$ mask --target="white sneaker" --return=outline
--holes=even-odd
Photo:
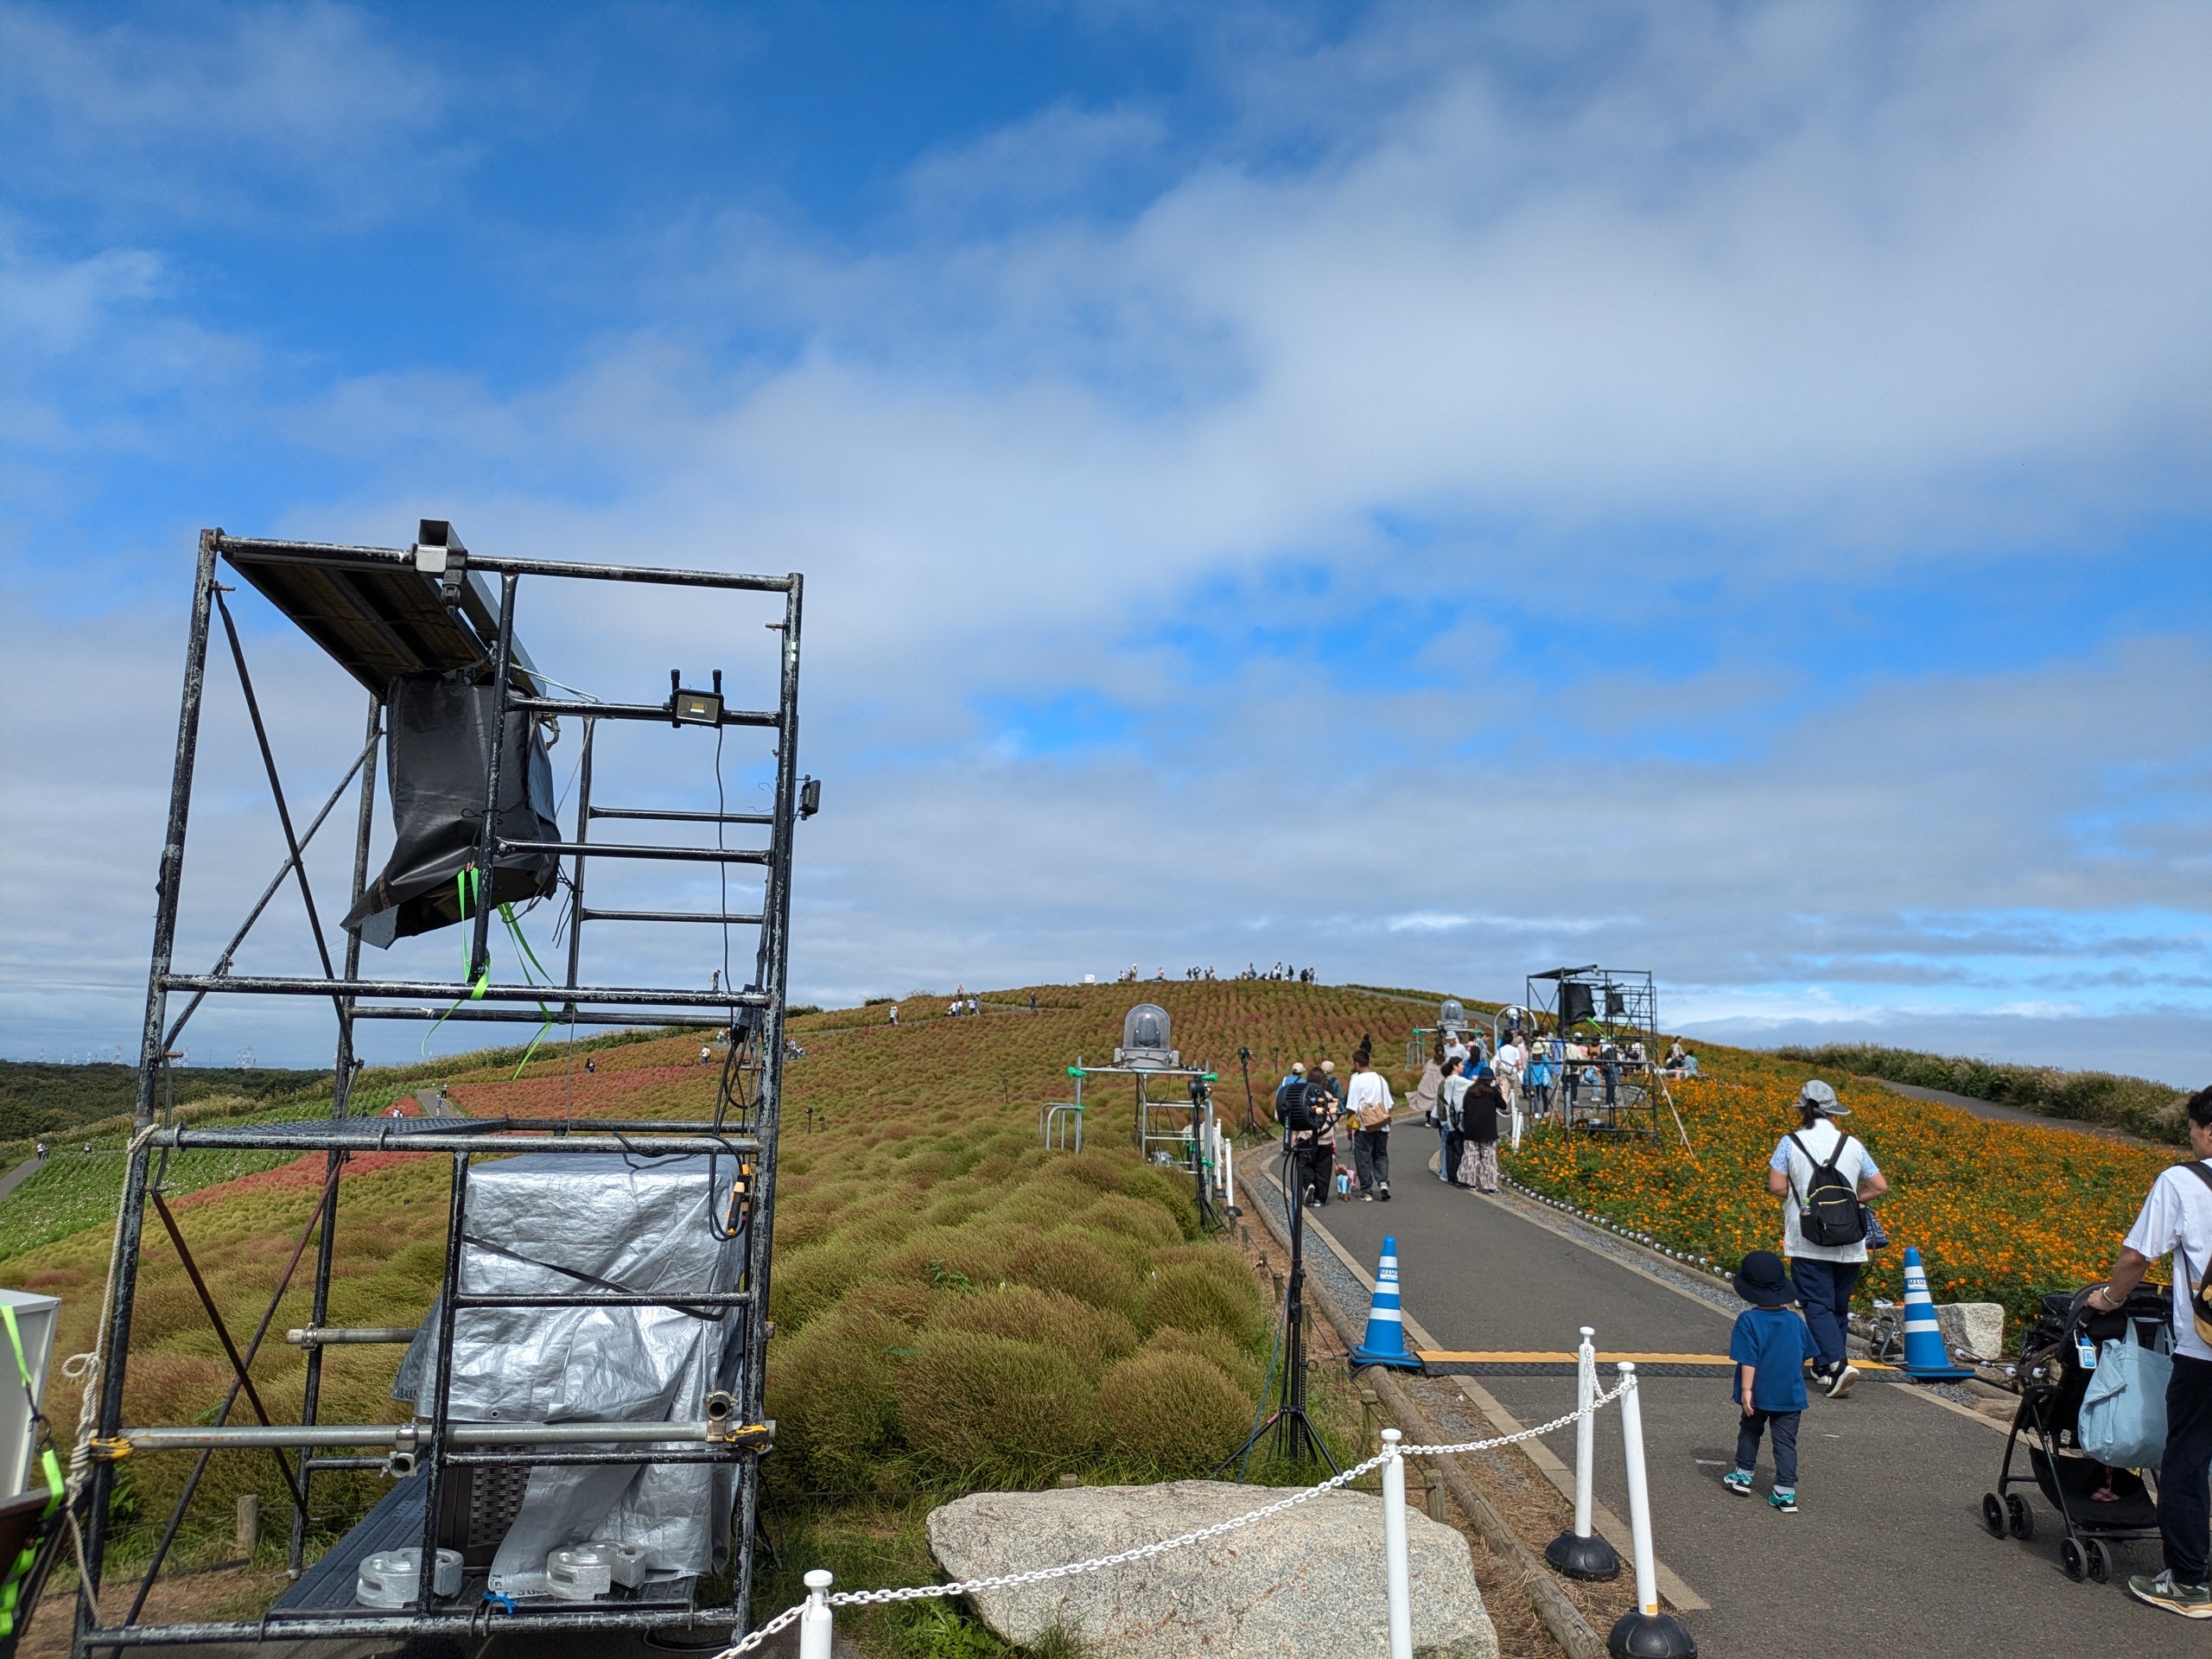
[[[1827,1380],[1826,1391],[1827,1397],[1840,1401],[1848,1395],[1859,1375],[1855,1369],[1847,1363],[1840,1363]]]

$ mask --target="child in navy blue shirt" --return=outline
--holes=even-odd
[[[1771,1507],[1784,1514],[1796,1513],[1797,1439],[1802,1414],[1808,1403],[1803,1373],[1804,1362],[1817,1357],[1816,1346],[1803,1318],[1791,1307],[1796,1295],[1780,1256],[1764,1249],[1748,1254],[1732,1282],[1738,1295],[1751,1305],[1736,1319],[1729,1352],[1736,1365],[1733,1395],[1740,1412],[1735,1466],[1722,1481],[1732,1494],[1750,1497],[1762,1434],[1771,1425],[1776,1478],[1769,1499]]]

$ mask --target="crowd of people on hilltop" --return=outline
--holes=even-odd
[[[1249,982],[1263,981],[1318,984],[1318,970],[1311,967],[1300,968],[1278,961],[1271,969],[1262,970],[1255,963],[1248,963],[1247,969],[1231,976],[1233,980]],[[1211,965],[1204,967],[1193,966],[1185,969],[1180,976],[1185,981],[1200,982],[1217,982],[1220,977]],[[1140,966],[1134,964],[1116,977],[1118,983],[1144,982]],[[1154,982],[1165,982],[1169,979],[1163,965],[1155,971]]]

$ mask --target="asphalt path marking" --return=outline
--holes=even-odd
[[[1471,1377],[1454,1375],[1452,1381],[1501,1433],[1518,1433],[1523,1427],[1505,1406]],[[1533,1440],[1519,1443],[1520,1448],[1544,1477],[1572,1505],[1575,1500],[1573,1472],[1545,1444]],[[1616,1551],[1626,1567],[1633,1561],[1632,1532],[1608,1506],[1592,1499],[1592,1526]],[[1655,1575],[1662,1597],[1680,1611],[1709,1611],[1710,1605],[1669,1567],[1655,1559]]]
[[[1574,1497],[1572,1477],[1550,1449],[1534,1440],[1518,1442],[1518,1447],[1545,1478],[1563,1492],[1571,1505]],[[1469,1378],[1454,1378],[1459,1388],[1503,1434],[1516,1433],[1523,1427],[1500,1402]],[[1655,1572],[1662,1596],[1681,1611],[1702,1611],[1711,1606],[1672,1570],[1655,1559]],[[1593,1501],[1592,1522],[1627,1563],[1634,1557],[1630,1531],[1609,1509]],[[1376,1281],[1308,1209],[1305,1224],[1372,1294]],[[1437,1350],[1437,1341],[1409,1314],[1402,1314],[1407,1335],[1421,1348]],[[1281,1182],[1265,1171],[1262,1177],[1281,1198],[1284,1196]]]
[[[1372,1295],[1377,1287],[1373,1274],[1362,1268],[1357,1258],[1337,1240],[1314,1215],[1309,1206],[1303,1226],[1319,1236],[1335,1257]],[[1402,1310],[1402,1328],[1415,1347],[1435,1349],[1441,1345],[1411,1314]],[[1280,1180],[1271,1173],[1262,1171],[1262,1178],[1287,1204]]]

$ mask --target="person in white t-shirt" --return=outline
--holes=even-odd
[[[1859,1373],[1847,1363],[1847,1322],[1852,1295],[1868,1255],[1864,1238],[1848,1244],[1822,1245],[1808,1241],[1801,1226],[1802,1212],[1817,1168],[1834,1158],[1837,1173],[1862,1202],[1886,1192],[1886,1180],[1863,1145],[1847,1134],[1834,1120],[1849,1116],[1828,1084],[1815,1078],[1805,1083],[1796,1103],[1802,1116],[1799,1130],[1781,1139],[1769,1164],[1768,1191],[1783,1200],[1783,1255],[1789,1260],[1791,1277],[1820,1354],[1813,1373],[1830,1399],[1847,1396]]]
[[[2193,1160],[2169,1167],[2155,1180],[2105,1285],[2090,1291],[2087,1306],[2100,1313],[2116,1310],[2141,1281],[2152,1261],[2172,1255],[2172,1370],[2166,1393],[2167,1434],[2158,1483],[2158,1514],[2165,1570],[2155,1577],[2130,1577],[2129,1592],[2146,1604],[2198,1619],[2212,1618],[2212,1344],[2205,1338],[2212,1324],[2212,1087],[2192,1095],[2185,1105]]]
[[[1352,1136],[1354,1161],[1363,1201],[1389,1201],[1389,1116],[1395,1103],[1387,1081],[1373,1069],[1370,1055],[1363,1049],[1356,1055],[1345,1105],[1355,1122]]]
[[[1517,1029],[1509,1029],[1491,1063],[1503,1099],[1515,1127],[1514,1141],[1518,1146],[1518,1123],[1522,1109],[1522,1072],[1525,1053]]]

